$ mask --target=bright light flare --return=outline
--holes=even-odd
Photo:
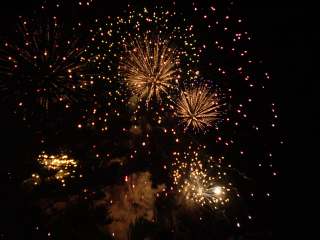
[[[222,171],[220,161],[222,158],[218,161],[214,161],[213,157],[204,158],[204,156],[200,155],[197,148],[197,151],[173,152],[174,158],[173,166],[174,168],[172,177],[179,192],[184,196],[188,203],[195,203],[204,206],[209,206],[216,210],[220,205],[224,205],[229,202],[228,193],[231,190],[225,186],[223,178],[226,176],[226,172]],[[232,184],[228,183],[228,187]],[[191,150],[190,146],[188,150]]]

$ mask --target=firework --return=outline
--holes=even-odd
[[[108,154],[96,154],[97,159],[111,159],[106,168],[116,163],[128,170],[140,169],[140,164],[134,166],[134,161],[161,159],[174,149],[182,147],[191,135],[187,134],[182,135],[177,129],[176,122],[165,121],[174,109],[177,117],[186,130],[191,130],[202,133],[212,127],[221,114],[221,99],[198,79],[206,78],[217,80],[217,84],[228,96],[228,116],[221,120],[222,127],[210,135],[198,134],[196,141],[210,143],[209,149],[231,157],[241,171],[235,168],[234,172],[247,181],[247,174],[242,172],[242,168],[250,174],[259,176],[265,183],[266,175],[262,173],[263,166],[267,166],[266,174],[275,169],[271,162],[273,143],[271,143],[272,130],[276,125],[277,109],[274,103],[267,105],[262,92],[265,87],[264,81],[254,81],[260,77],[255,75],[255,68],[260,69],[257,58],[248,55],[247,44],[242,46],[241,41],[251,38],[246,32],[242,32],[242,26],[232,27],[236,22],[240,24],[241,20],[232,15],[216,19],[214,6],[208,12],[194,3],[192,7],[194,13],[186,15],[180,8],[177,15],[169,6],[170,11],[158,6],[151,10],[136,11],[129,9],[124,17],[109,17],[106,22],[97,20],[90,30],[91,35],[90,51],[99,53],[94,60],[97,65],[105,74],[100,77],[107,86],[94,88],[93,108],[86,111],[81,122],[75,125],[80,129],[87,124],[108,132],[108,136],[99,137],[92,147],[97,153],[102,149],[116,149],[117,158],[110,158]],[[257,192],[266,191],[263,187],[255,189],[253,185],[240,187],[241,193],[235,195],[235,188],[224,178],[226,174],[221,164],[223,158],[217,159],[200,153],[200,148],[194,149],[190,148],[184,152],[174,152],[174,161],[162,167],[171,170],[174,185],[187,204],[205,206],[216,209],[228,203],[232,192],[232,202],[236,201],[234,196],[254,199]],[[147,184],[136,185],[129,177],[130,187],[124,187],[123,191],[116,190],[120,200],[110,197],[110,204],[114,203],[112,215],[118,214],[117,222],[123,221],[127,227],[131,220],[144,215],[143,207],[139,209],[138,200],[149,198],[145,193],[151,192],[152,204],[146,206],[147,212],[153,207],[154,191],[148,191],[151,187]],[[54,173],[55,178],[61,180],[73,174],[76,166],[63,163],[63,155],[44,155],[40,158],[45,168]],[[78,84],[84,79],[81,75],[89,59],[83,58],[84,62],[70,72],[76,75],[64,79],[63,71],[59,72],[62,80],[81,79],[72,85],[62,83],[62,89],[77,89]],[[147,104],[153,100],[157,100],[152,108],[146,108],[139,103],[142,98]],[[36,95],[37,102],[47,110],[50,100],[44,101]],[[201,62],[201,75],[196,66],[202,52],[204,57]],[[263,111],[272,113],[273,121],[267,121],[271,115],[259,115]],[[73,101],[71,92],[61,102]],[[125,106],[128,100],[134,103],[128,112]],[[44,89],[40,85],[40,92],[54,93],[54,90]],[[115,228],[125,236],[124,227],[120,225]],[[162,169],[157,167],[160,162],[152,161],[152,169]],[[166,99],[177,99],[177,103],[166,104]],[[86,50],[79,49],[79,56],[86,56]],[[12,57],[7,54],[8,58],[2,62],[14,62]],[[263,78],[269,79],[269,74],[262,73]],[[127,217],[131,209],[134,217]],[[184,19],[196,20],[189,24]],[[199,34],[195,37],[193,29],[197,30]],[[98,126],[97,121],[102,122],[103,127]],[[52,56],[49,51],[43,56]],[[21,101],[21,106],[26,105],[26,101]],[[239,181],[235,185],[247,184]],[[101,96],[105,97],[105,101],[100,101]],[[184,90],[178,94],[182,85]],[[157,144],[160,138],[163,144]],[[265,196],[270,197],[269,190]],[[161,124],[161,128],[153,127]],[[124,104],[124,109],[118,110]],[[58,159],[55,164],[52,159]],[[107,193],[112,188],[108,186]],[[55,97],[46,99],[59,99]],[[120,85],[125,84],[126,88]]]
[[[41,178],[39,174],[35,173],[33,173],[31,177],[32,182],[33,186],[34,184],[35,186],[40,184],[41,182]]]
[[[88,6],[93,3],[93,0],[88,0],[86,1],[79,1],[78,4],[80,6]]]
[[[113,86],[120,83],[127,87],[120,87],[122,97],[126,97],[130,101],[133,99],[143,100],[148,104],[153,99],[162,104],[164,99],[172,99],[179,87],[181,80],[188,79],[188,81],[192,81],[198,78],[199,72],[197,66],[199,60],[201,49],[193,32],[194,29],[192,24],[175,12],[164,9],[153,8],[133,9],[129,8],[124,15],[113,18],[110,17],[107,22],[100,23],[100,21],[96,22],[96,27],[90,30],[93,34],[93,40],[92,45],[96,44],[97,48],[102,53],[99,59],[100,64],[104,67],[108,76],[107,79]]]
[[[40,165],[50,172],[54,173],[54,178],[62,183],[63,186],[65,186],[65,179],[68,177],[74,177],[78,165],[77,161],[69,157],[68,155],[64,154],[53,155],[49,155],[44,152],[42,152],[38,157],[38,161]]]
[[[208,176],[206,171],[202,167],[200,163],[197,164],[190,164],[192,165],[190,170],[189,175],[185,181],[183,182],[181,190],[184,194],[187,200],[190,200],[201,204],[202,206],[207,203],[210,204],[214,204],[219,203],[223,204],[229,200],[226,197],[226,190],[224,186],[215,185],[215,181],[213,177]]]
[[[223,177],[227,174],[221,170],[221,162],[222,158],[217,161],[214,160],[212,156],[208,157],[200,156],[199,150],[203,149],[203,147],[199,147],[194,151],[190,145],[189,147],[189,151],[180,153],[181,152],[174,152],[173,155],[175,160],[173,164],[174,168],[173,175],[173,182],[177,187],[179,192],[183,194],[188,203],[196,203],[202,206],[206,205],[211,207],[217,209],[219,205],[223,205],[230,201],[229,200],[227,193],[231,190],[223,184]],[[230,186],[231,182],[226,185]]]
[[[10,100],[18,108],[33,112],[39,108],[46,111],[52,106],[60,103],[64,107],[68,108],[73,103],[79,100],[82,91],[89,82],[85,70],[90,58],[86,56],[86,50],[80,43],[79,37],[67,36],[67,30],[62,28],[61,22],[55,17],[43,17],[39,16],[39,18],[31,19],[21,17],[16,33],[16,37],[14,41],[7,41],[1,46],[0,53],[0,82],[1,90],[6,93]]]
[[[148,103],[153,97],[161,101],[161,95],[167,94],[170,89],[174,88],[174,83],[178,83],[179,77],[177,66],[180,62],[176,58],[175,50],[169,47],[167,41],[163,41],[158,37],[155,39],[150,39],[146,38],[142,41],[136,39],[131,43],[132,47],[126,51],[127,56],[121,58],[120,69],[124,76],[124,78],[132,92],[140,98],[145,98]]]
[[[196,131],[204,130],[209,127],[211,127],[213,122],[216,120],[219,115],[218,108],[219,110],[219,106],[216,94],[212,94],[206,87],[196,87],[198,88],[193,88],[181,93],[180,97],[177,103],[177,114],[182,123],[185,127],[185,130],[191,128]]]

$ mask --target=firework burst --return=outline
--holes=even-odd
[[[218,110],[219,106],[216,94],[212,94],[206,87],[202,86],[202,87],[193,88],[181,93],[180,97],[177,103],[177,114],[182,123],[185,127],[185,130],[191,128],[196,131],[206,130],[204,129],[211,127],[213,122],[218,118],[219,114]]]
[[[126,57],[121,57],[120,68],[126,82],[133,94],[145,99],[148,103],[153,97],[160,101],[163,95],[167,95],[169,90],[173,88],[175,83],[178,83],[179,77],[177,68],[179,61],[176,57],[175,50],[169,47],[168,41],[163,41],[158,37],[155,39],[151,39],[145,38],[141,41],[137,39],[131,42],[131,48],[126,51]]]
[[[215,204],[219,203],[224,204],[230,200],[226,197],[226,192],[225,188],[215,184],[214,182],[214,178],[207,175],[206,170],[202,169],[202,165],[198,163],[199,164],[192,164],[188,178],[183,182],[181,191],[184,193],[187,200],[190,200],[201,204],[202,206],[207,203],[210,204]]]
[[[182,193],[188,203],[194,203],[199,204],[202,206],[209,206],[216,210],[221,205],[226,204],[229,200],[227,193],[231,190],[223,184],[223,177],[226,176],[226,172],[221,171],[222,166],[221,165],[222,158],[217,161],[214,160],[212,156],[208,157],[200,156],[199,150],[206,148],[204,147],[199,147],[193,151],[190,145],[189,147],[189,151],[183,152],[173,152],[174,162],[173,164],[174,168],[172,176],[174,184],[177,186],[178,192]],[[207,161],[202,161],[204,157]],[[226,185],[231,186],[231,182]]]
[[[1,90],[7,93],[10,102],[13,102],[17,107],[30,112],[40,109],[47,111],[51,107],[59,103],[64,107],[68,108],[73,103],[79,100],[82,95],[82,91],[89,82],[85,73],[85,68],[91,59],[86,57],[86,52],[85,48],[81,46],[79,38],[66,36],[61,24],[57,17],[49,17],[30,19],[21,17],[19,26],[16,32],[17,35],[14,41],[6,41],[2,46],[0,50],[0,80]]]
[[[42,152],[38,157],[37,161],[42,167],[51,173],[54,173],[54,179],[55,179],[61,182],[62,186],[66,186],[65,183],[65,179],[69,177],[74,178],[78,167],[78,162],[72,158],[71,158],[67,155],[62,153],[55,155],[53,154],[49,155],[45,152]]]
[[[109,18],[107,22],[101,22],[97,20],[94,28],[90,30],[94,35],[92,45],[96,44],[97,49],[102,53],[99,59],[100,64],[105,68],[108,81],[113,84],[124,84],[125,86],[121,86],[121,96],[126,99],[135,106],[140,101],[149,105],[151,100],[164,105],[166,99],[173,99],[173,97],[178,91],[181,80],[187,79],[191,82],[199,77],[198,65],[202,46],[199,46],[198,41],[195,37],[193,25],[177,13],[163,8],[149,8],[137,9],[129,7],[123,16],[119,16],[114,18]]]

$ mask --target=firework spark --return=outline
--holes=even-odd
[[[137,94],[140,98],[144,98],[148,103],[153,97],[158,100],[162,100],[162,95],[167,95],[170,89],[174,88],[174,83],[177,83],[179,78],[177,67],[179,63],[178,59],[176,59],[175,50],[169,47],[168,41],[163,41],[158,36],[155,40],[151,40],[145,37],[143,41],[136,39],[131,43],[132,48],[126,50],[127,57],[121,57],[120,70],[124,76],[124,78],[130,89],[132,90],[133,94]]]
[[[225,187],[221,186],[215,184],[214,178],[208,176],[206,171],[202,168],[201,164],[196,165],[192,164],[193,165],[190,170],[189,177],[183,182],[181,191],[185,194],[186,199],[199,203],[203,205],[207,203],[212,204],[220,203],[223,204],[229,200],[225,198],[226,192]]]
[[[180,97],[177,103],[177,114],[182,123],[185,127],[185,130],[191,128],[196,131],[200,131],[212,126],[212,123],[216,120],[219,115],[218,108],[219,110],[219,106],[216,94],[212,94],[208,89],[203,86],[201,87],[193,88],[181,93]]]
[[[184,152],[183,153],[177,152],[173,153],[175,160],[173,164],[174,168],[173,174],[174,184],[178,187],[178,191],[183,194],[188,203],[196,203],[202,206],[207,205],[217,209],[219,205],[223,205],[230,201],[226,193],[231,190],[222,184],[222,178],[227,173],[220,171],[221,165],[220,163],[215,162],[211,156],[203,162],[199,155],[198,148],[197,150]],[[217,170],[214,178],[212,175],[214,167]],[[193,149],[189,145],[189,150]],[[227,184],[231,186],[231,183]]]
[[[123,14],[114,18],[110,17],[107,22],[101,22],[97,20],[94,28],[90,30],[93,34],[93,40],[91,45],[95,47],[101,54],[98,63],[105,70],[108,82],[114,86],[120,83],[120,97],[133,106],[140,106],[139,102],[146,103],[148,106],[153,99],[157,104],[165,105],[167,99],[172,99],[176,92],[177,94],[181,79],[191,82],[199,77],[198,65],[201,51],[203,47],[199,45],[198,41],[195,37],[193,24],[176,12],[165,9],[151,8],[133,8],[129,7]]]
[[[47,170],[54,173],[54,178],[62,183],[63,186],[65,186],[65,178],[70,177],[72,177],[76,172],[78,165],[77,161],[69,157],[68,155],[64,154],[53,155],[49,155],[44,152],[42,152],[38,157],[38,161],[40,165],[44,167]]]
[[[36,109],[40,106],[43,110],[48,110],[50,106],[59,103],[64,104],[68,108],[70,104],[76,101],[79,94],[79,90],[85,88],[86,83],[85,79],[84,68],[90,59],[85,56],[85,48],[80,46],[79,42],[79,38],[72,38],[66,35],[57,17],[47,17],[44,19],[30,19],[20,17],[21,22],[17,30],[17,36],[15,41],[8,41],[4,43],[0,50],[0,81],[1,90],[9,93],[7,94],[18,108],[26,109],[30,111]]]

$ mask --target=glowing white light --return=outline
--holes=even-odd
[[[215,188],[214,186],[213,193],[216,195],[221,195],[222,193],[223,192],[221,187],[220,186],[216,186]]]

